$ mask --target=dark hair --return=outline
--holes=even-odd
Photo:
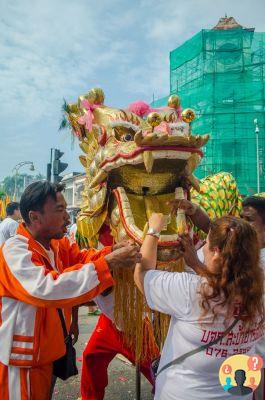
[[[20,204],[20,210],[22,217],[26,224],[30,224],[29,213],[31,211],[38,211],[42,212],[45,204],[49,196],[55,200],[56,200],[56,193],[64,191],[64,185],[59,183],[51,183],[48,181],[36,181],[28,186],[23,193],[21,197]]]
[[[265,313],[263,300],[264,290],[264,279],[263,270],[260,263],[260,251],[256,232],[250,224],[242,219],[230,216],[226,216],[216,220],[211,223],[210,229],[208,237],[210,250],[219,249],[220,253],[218,261],[216,259],[216,272],[212,273],[206,270],[204,274],[207,280],[207,284],[202,286],[201,290],[203,315],[212,310],[214,320],[217,316],[218,310],[218,306],[228,306],[227,320],[233,314],[236,298],[240,298],[240,316],[245,324],[251,326],[259,317],[260,323],[264,323]],[[207,286],[211,288],[213,290],[208,290]],[[214,307],[212,301],[215,303]]]
[[[10,202],[6,207],[6,212],[7,216],[11,216],[13,215],[15,210],[19,210],[20,206],[18,202]]]
[[[243,207],[250,207],[254,208],[262,219],[265,224],[265,198],[260,196],[248,196],[250,197],[246,197],[243,201]]]

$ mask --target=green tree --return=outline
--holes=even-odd
[[[17,199],[19,199],[25,188],[31,183],[37,180],[42,180],[46,178],[40,173],[36,175],[35,176],[27,174],[21,174],[10,176],[5,177],[2,183],[2,185],[1,190],[6,193],[11,197],[13,197],[15,192],[15,187],[16,185],[16,189]]]
[[[44,174],[39,173],[36,175],[35,174],[34,180],[43,180],[47,178],[43,175]]]

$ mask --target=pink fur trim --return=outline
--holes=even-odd
[[[153,108],[147,103],[141,100],[139,100],[134,102],[129,105],[127,110],[137,115],[142,118],[147,116],[149,113],[154,112],[159,112],[165,109],[166,107],[157,108]]]

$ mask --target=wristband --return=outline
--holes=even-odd
[[[157,238],[158,240],[160,237],[160,232],[159,232],[152,228],[149,228],[147,232],[147,235],[153,236]]]

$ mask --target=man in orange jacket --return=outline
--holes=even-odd
[[[32,183],[21,196],[20,208],[24,223],[20,225],[15,236],[6,241],[0,251],[0,400],[49,400],[53,361],[64,355],[65,351],[63,332],[57,309],[62,307],[68,329],[71,322],[71,310],[73,306],[87,302],[114,284],[110,271],[116,267],[132,267],[140,258],[139,249],[131,243],[113,248],[107,247],[101,251],[89,250],[80,250],[75,243],[71,245],[65,235],[69,221],[69,216],[66,210],[66,203],[62,193],[64,187],[60,184],[52,184],[46,181]]]

